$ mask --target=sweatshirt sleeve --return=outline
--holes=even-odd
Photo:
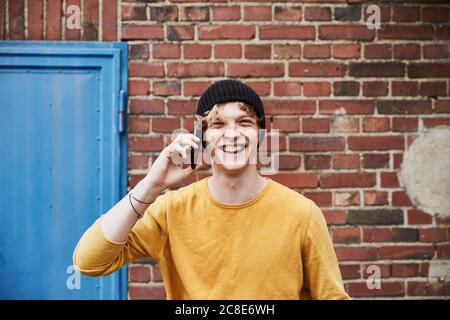
[[[311,200],[310,215],[308,226],[302,248],[304,288],[309,292],[311,299],[318,300],[327,300],[350,299],[344,288],[338,262],[328,230],[325,219],[321,210]]]
[[[95,221],[93,225],[87,229],[79,241],[75,249],[73,256],[74,268],[81,273],[90,276],[102,276],[110,274],[118,270],[125,264],[136,259],[147,257],[151,257],[157,262],[159,262],[159,255],[167,237],[166,201],[167,193],[157,197],[153,203],[147,209],[143,217],[135,225],[132,229],[126,241],[121,243],[113,242],[105,238],[102,230],[101,221],[103,215]]]

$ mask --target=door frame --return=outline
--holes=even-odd
[[[105,168],[104,172],[113,176],[108,177],[112,182],[112,190],[101,189],[103,185],[100,180],[100,190],[101,198],[99,215],[106,212],[115,204],[127,194],[127,151],[128,147],[127,132],[128,52],[128,44],[124,42],[86,42],[82,41],[64,42],[38,41],[0,41],[0,67],[30,67],[39,66],[55,68],[96,68],[100,70],[103,79],[113,79],[110,83],[113,96],[106,96],[105,89],[100,96],[100,109],[103,104],[111,102],[113,109],[111,113],[112,119],[107,125],[100,124],[102,141],[106,141],[101,146],[103,156],[110,157],[112,167]],[[111,283],[106,283],[100,277],[100,299],[127,299],[127,279],[128,271],[126,265],[111,276]],[[43,55],[52,59],[42,59]],[[67,57],[71,57],[79,59],[70,59],[70,63]],[[113,63],[104,62],[106,58]],[[120,77],[112,77],[117,73]],[[23,57],[27,58],[25,64]]]

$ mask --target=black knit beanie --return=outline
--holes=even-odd
[[[217,81],[206,89],[207,90],[203,93],[198,102],[196,111],[196,115],[204,116],[206,111],[212,109],[215,104],[219,103],[237,101],[244,102],[253,107],[256,114],[260,120],[258,124],[260,128],[265,129],[265,119],[263,103],[257,93],[247,85],[239,81],[227,79]]]

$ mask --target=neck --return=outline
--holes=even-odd
[[[218,201],[225,204],[239,204],[247,202],[256,197],[264,188],[267,182],[265,178],[260,175],[257,171],[256,165],[250,165],[244,170],[237,174],[231,174],[213,167],[212,168],[213,175],[208,180],[208,187],[214,198]]]

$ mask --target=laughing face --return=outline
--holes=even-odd
[[[229,102],[220,106],[208,119],[204,138],[207,144],[207,151],[211,158],[213,165],[222,170],[229,172],[238,172],[243,170],[250,164],[256,164],[256,160],[258,137],[258,132],[257,117],[246,109],[244,103],[236,102]]]

